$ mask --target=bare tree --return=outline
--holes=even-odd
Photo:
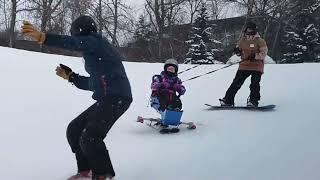
[[[158,47],[159,53],[158,55],[160,60],[162,60],[162,50],[164,31],[166,26],[173,24],[174,18],[176,14],[177,13],[172,13],[174,8],[178,8],[182,4],[184,0],[146,0],[146,12],[148,13],[150,21],[157,33],[159,46]]]
[[[223,8],[229,3],[224,0],[206,0],[207,6],[208,4],[208,9],[211,15],[211,19],[218,19],[218,18],[221,13],[223,9]]]
[[[72,17],[71,21],[73,21],[76,17],[87,14],[93,17],[97,23],[98,29],[99,34],[105,34],[110,37],[113,45],[119,46],[119,34],[126,34],[122,31],[130,32],[133,36],[134,28],[134,17],[131,13],[131,8],[125,4],[123,0],[80,0],[68,0],[67,7],[71,13]]]
[[[239,6],[245,9],[246,9],[246,13],[248,16],[252,16],[257,14],[257,12],[265,12],[267,9],[267,5],[268,5],[274,0],[226,0],[226,2],[230,2],[235,3]]]
[[[267,35],[269,31],[270,26],[274,21],[278,21],[283,18],[286,13],[287,10],[291,0],[240,0],[226,0],[229,2],[235,3],[240,7],[241,7],[247,10],[246,16],[249,17],[264,17],[267,23],[264,29],[260,29],[263,33],[263,35],[264,39]]]
[[[90,8],[92,7],[93,3],[91,0],[67,0],[66,3],[66,8],[71,11],[71,21],[76,20],[74,19],[82,15],[89,14]]]
[[[101,24],[108,35],[111,39],[112,44],[116,46],[120,46],[119,43],[119,34],[124,31],[129,32],[133,35],[134,29],[133,31],[134,21],[133,17],[131,14],[131,7],[126,4],[125,4],[123,0],[111,0],[107,2],[103,1],[102,2],[102,6],[101,11],[102,9],[103,15],[101,12]],[[99,12],[98,15],[100,14]]]
[[[8,1],[4,0],[0,0],[0,7],[2,10],[3,18],[4,18],[2,23],[0,24],[4,24],[4,26],[6,30],[9,29],[9,24],[8,11],[10,4]]]
[[[43,31],[43,32],[48,30],[48,26],[51,20],[56,17],[62,13],[62,11],[58,12],[56,11],[58,10],[60,5],[62,4],[63,0],[30,0],[29,8],[26,10],[34,12],[36,17],[41,19],[40,30]]]
[[[14,42],[15,34],[14,36],[15,28],[16,21],[17,9],[17,0],[11,0],[11,18],[10,22],[9,35],[9,45],[10,47],[14,47]]]
[[[51,17],[51,19],[48,24],[46,28],[52,32],[63,34],[67,34],[65,33],[70,31],[67,29],[68,25],[68,20],[70,20],[70,18],[68,15],[68,3],[65,1],[63,1],[57,8]],[[72,20],[78,16],[74,16],[76,17],[72,17],[71,21]]]
[[[112,44],[117,44],[117,45],[119,44],[117,40],[117,31],[118,27],[119,13],[120,6],[124,4],[121,4],[121,0],[112,0],[112,4],[108,6],[110,9],[111,14],[112,12],[113,20],[113,31]]]
[[[243,9],[247,10],[246,11],[246,14],[249,15],[251,15],[252,10],[253,6],[250,5],[253,3],[249,3],[253,1],[251,0],[226,0],[226,2],[235,3],[238,8]]]
[[[246,9],[247,11],[246,15],[247,14],[249,16],[256,16],[258,15],[263,16],[270,15],[268,16],[273,16],[278,13],[280,13],[279,9],[280,10],[281,8],[281,11],[286,11],[286,10],[282,8],[287,7],[288,10],[289,9],[288,6],[293,3],[292,2],[290,2],[294,0],[225,0],[226,2],[230,2],[235,3],[239,6]]]
[[[102,19],[103,13],[102,0],[98,0],[97,14],[98,24],[99,29],[99,33],[102,34],[103,26],[103,17]]]
[[[22,11],[24,10],[22,9],[18,9],[18,7],[25,1],[21,0],[15,0],[7,1],[3,0],[1,3],[3,6],[3,10],[5,22],[5,26],[7,31],[9,34],[9,47],[14,47],[15,41],[15,30],[17,14]],[[7,17],[8,9],[10,10],[10,14],[8,18],[8,15]]]
[[[188,10],[188,12],[190,15],[190,22],[188,23],[192,24],[195,17],[196,12],[201,8],[201,0],[186,0],[185,3],[184,3]]]

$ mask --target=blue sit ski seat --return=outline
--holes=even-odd
[[[179,111],[169,110],[167,109],[163,112],[162,117],[162,124],[164,125],[168,125],[177,126],[181,124],[181,119],[183,112],[184,111]]]

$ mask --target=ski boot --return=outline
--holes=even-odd
[[[159,131],[161,134],[165,134],[170,132],[170,129],[168,125],[165,125],[161,123],[160,126],[160,130]]]
[[[83,171],[79,172],[76,174],[68,178],[67,180],[91,180],[92,176],[92,174],[91,170],[86,170],[88,171]]]
[[[111,176],[100,175],[98,176],[94,176],[93,175],[92,180],[113,180],[113,176],[109,175]]]
[[[234,103],[226,102],[228,101],[224,98],[220,99],[219,99],[221,107],[222,106],[234,106]]]
[[[250,97],[247,99],[247,107],[258,107],[259,104],[258,101],[251,100]]]

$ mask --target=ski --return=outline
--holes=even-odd
[[[180,129],[178,128],[163,128],[159,130],[159,133],[164,134],[176,133],[180,132]]]
[[[162,134],[176,133],[180,132],[180,130],[177,126],[173,127],[168,127],[170,126],[165,127],[161,127],[161,122],[163,121],[159,118],[147,118],[139,116],[138,115],[136,122],[145,123],[150,127],[157,130]],[[184,125],[188,128],[187,129],[193,130],[191,129],[196,129],[196,127],[195,123],[191,122],[180,122],[180,124]]]

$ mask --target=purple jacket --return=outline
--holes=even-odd
[[[180,96],[184,94],[186,90],[182,83],[181,79],[176,76],[172,77],[169,77],[163,70],[160,75],[154,75],[153,78],[151,86],[152,91],[158,93],[156,92],[161,92],[165,91],[170,93],[174,93],[178,92]]]

